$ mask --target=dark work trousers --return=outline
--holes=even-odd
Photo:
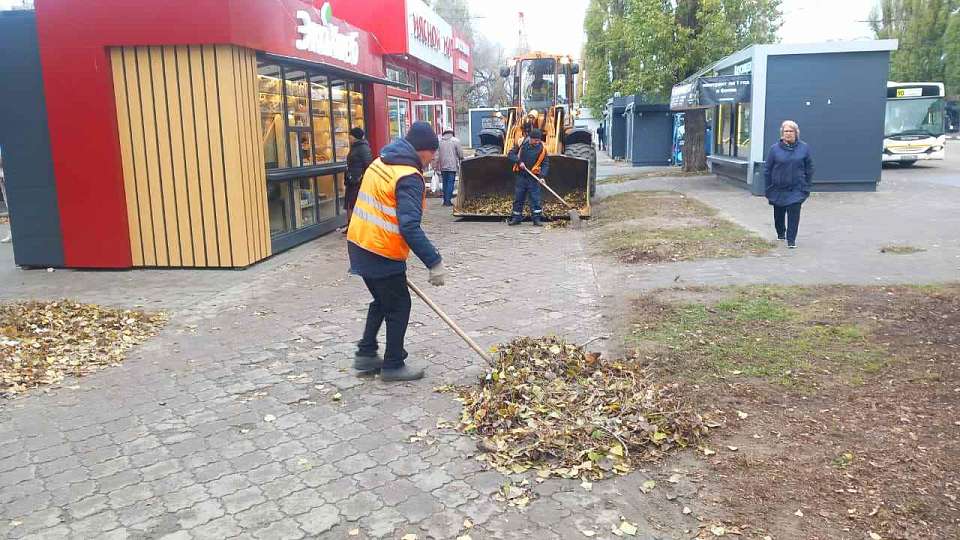
[[[802,203],[797,203],[787,206],[773,206],[775,228],[779,238],[786,236],[788,243],[795,243],[798,231]]]
[[[405,273],[378,279],[362,278],[373,298],[369,306],[363,337],[359,343],[358,354],[366,356],[375,356],[378,348],[377,337],[381,326],[386,320],[386,344],[383,367],[389,369],[403,367],[407,354],[403,346],[411,309],[411,299]]]
[[[456,171],[442,171],[443,195],[443,203],[446,207],[452,205],[452,200],[456,176]]]
[[[527,173],[522,171],[516,174],[515,194],[512,212],[512,219],[516,221],[522,220],[524,207],[528,196],[529,196],[532,216],[534,220],[539,221],[542,215],[542,206],[541,187],[539,183]]]

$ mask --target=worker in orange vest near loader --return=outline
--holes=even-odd
[[[380,373],[383,381],[408,381],[422,378],[425,370],[407,366],[405,361],[408,355],[404,348],[404,340],[409,320],[411,304],[406,275],[406,260],[411,249],[429,270],[429,282],[435,286],[443,286],[446,274],[441,256],[420,225],[426,202],[426,188],[422,170],[432,161],[439,146],[439,139],[430,124],[416,121],[403,138],[395,140],[384,148],[379,158],[373,161],[364,174],[348,231],[348,251],[352,273],[361,276],[373,299],[369,306],[364,332],[355,356],[354,369],[363,374]],[[377,335],[386,321],[386,346],[382,359],[378,355]]]
[[[549,166],[549,160],[546,149],[542,142],[542,130],[531,127],[527,139],[512,148],[508,155],[508,159],[513,163],[513,170],[515,174],[515,194],[512,211],[512,218],[508,225],[519,225],[523,218],[523,212],[528,194],[530,199],[531,215],[534,226],[541,226],[542,214],[542,199],[539,181],[529,173],[542,178],[548,176]]]

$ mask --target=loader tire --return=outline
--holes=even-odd
[[[589,186],[590,197],[595,196],[596,186],[596,176],[597,156],[595,147],[591,144],[587,143],[576,143],[568,145],[565,149],[564,154],[568,156],[587,160],[589,164],[588,170]]]
[[[492,144],[484,144],[477,148],[475,152],[475,156],[480,157],[478,156],[499,155],[503,152],[500,146]]]

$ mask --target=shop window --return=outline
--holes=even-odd
[[[449,101],[453,101],[454,97],[452,85],[448,84],[442,84],[442,90],[441,95],[437,96]]]
[[[351,127],[357,127],[366,130],[365,115],[365,106],[364,95],[362,91],[362,86],[358,83],[352,83],[349,85],[350,91],[350,123]]]
[[[435,81],[431,78],[421,75],[420,74],[419,81],[419,91],[421,95],[430,96],[434,96],[436,91],[435,88]]]
[[[282,76],[279,66],[260,63],[258,70],[259,74],[258,81],[258,95],[261,123],[261,130],[266,166],[269,169],[287,167],[286,137],[284,136],[285,128],[283,117]]]
[[[288,182],[272,182],[267,185],[267,195],[269,219],[271,235],[278,235],[292,230],[292,220],[293,212],[291,207],[290,186]]]
[[[295,197],[294,198],[296,206],[296,228],[300,228],[316,224],[318,213],[318,202],[316,188],[314,181],[310,178],[303,178],[293,182]]]
[[[406,69],[387,64],[385,68],[387,79],[396,82],[409,85],[408,71]]]
[[[325,76],[314,76],[310,78],[311,110],[313,126],[313,135],[315,147],[317,164],[324,164],[332,162],[334,158],[332,125],[328,81]]]
[[[331,87],[334,134],[334,149],[337,162],[345,161],[349,150],[349,135],[350,125],[348,105],[347,89],[345,83],[340,83]]]
[[[392,138],[396,138],[403,137],[410,125],[409,112],[409,101],[391,96],[388,100],[388,112],[390,127],[390,133]]]
[[[730,156],[734,156],[733,139],[734,118],[733,114],[733,106],[729,104],[719,105],[717,117],[716,153],[720,155]]]
[[[324,221],[336,217],[337,213],[337,197],[335,192],[336,186],[336,181],[335,176],[343,176],[341,175],[328,175],[315,178],[318,205],[319,215],[319,220]]]
[[[736,155],[744,159],[749,159],[751,144],[751,117],[752,109],[750,103],[741,103],[736,107],[738,108],[737,125],[737,144]]]

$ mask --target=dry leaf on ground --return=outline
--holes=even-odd
[[[123,361],[128,350],[157,334],[167,321],[166,314],[110,308],[93,304],[83,304],[67,300],[52,302],[22,302],[0,305],[0,396],[12,396],[41,385],[58,383],[67,375],[81,376]]]
[[[708,431],[701,416],[688,408],[677,394],[677,385],[655,381],[639,363],[629,359],[589,361],[583,349],[554,337],[535,338],[523,337],[499,348],[496,362],[478,386],[464,389],[459,396],[464,405],[459,426],[461,430],[481,436],[486,460],[504,472],[517,473],[533,467],[567,478],[597,479],[629,472],[642,462],[657,459],[669,451],[698,442]]]

